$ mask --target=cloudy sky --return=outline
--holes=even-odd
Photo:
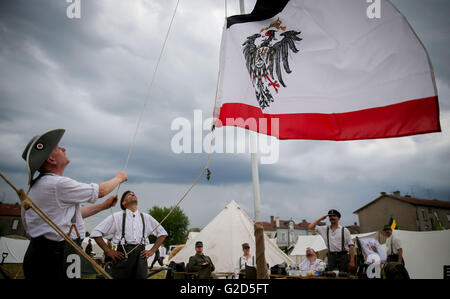
[[[174,205],[203,169],[207,160],[207,153],[173,153],[170,142],[178,131],[170,129],[172,122],[179,117],[194,121],[194,110],[202,111],[203,119],[210,118],[214,105],[221,35],[225,13],[223,0],[181,0],[152,89],[147,91],[177,0],[141,0],[131,1],[111,0],[81,1],[81,19],[69,19],[66,14],[68,3],[64,0],[2,0],[0,5],[0,170],[17,186],[25,188],[27,180],[26,166],[20,155],[30,138],[53,128],[65,128],[66,132],[60,144],[65,147],[71,162],[64,174],[82,182],[103,182],[124,168],[130,146],[144,102],[148,101],[127,170],[129,181],[120,187],[122,192],[130,188],[138,193],[140,209],[148,209],[154,205],[167,206]],[[385,192],[399,191],[417,197],[450,200],[450,68],[449,1],[445,0],[392,0],[393,4],[404,14],[426,47],[434,68],[440,104],[441,133],[389,139],[341,142],[294,140],[280,141],[280,160],[274,164],[260,165],[259,172],[261,185],[262,219],[268,222],[271,215],[286,219],[313,221],[332,208],[340,210],[345,226],[359,220],[353,212]],[[209,182],[203,177],[181,205],[190,220],[192,227],[204,227],[232,198],[252,217],[254,217],[250,154],[212,154],[210,168],[213,174]],[[4,202],[16,202],[17,198],[6,184],[0,182],[0,199]],[[87,220],[89,230],[111,212],[105,211]],[[239,0],[228,0],[228,15],[238,14]],[[250,12],[256,0],[246,0],[246,11]]]

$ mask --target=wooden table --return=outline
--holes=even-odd
[[[223,277],[227,278],[231,277],[232,278],[234,274],[233,272],[219,272],[215,273],[211,273],[211,278],[219,278]],[[198,272],[173,272],[173,274],[177,274],[186,275],[188,279],[189,278],[197,278],[198,276]]]
[[[216,272],[218,273],[213,273],[211,274],[213,278],[218,278],[225,277],[226,279],[231,278],[233,278],[234,274],[233,272]]]
[[[198,272],[173,272],[174,275],[178,274],[185,275],[186,275],[186,278],[191,279],[197,278],[198,274]]]

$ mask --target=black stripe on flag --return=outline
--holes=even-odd
[[[290,0],[257,0],[257,1],[253,10],[250,14],[238,15],[232,16],[227,18],[227,30],[231,26],[235,24],[244,23],[248,22],[261,21],[272,18],[283,10],[286,5]]]

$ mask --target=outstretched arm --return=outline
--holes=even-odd
[[[98,197],[101,198],[105,196],[114,190],[115,187],[124,182],[127,181],[127,175],[123,172],[119,172],[115,177],[107,181],[103,182],[99,184],[99,193]]]
[[[118,198],[117,194],[113,196],[111,196],[107,199],[101,203],[95,204],[89,206],[81,207],[81,210],[82,218],[86,218],[90,216],[94,215],[104,210],[114,206],[116,205]]]

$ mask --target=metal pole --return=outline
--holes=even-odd
[[[249,130],[250,134],[251,155],[252,177],[253,188],[254,206],[254,212],[255,222],[261,222],[260,203],[260,196],[259,177],[258,162],[258,158],[257,133]],[[245,14],[244,0],[239,0],[240,14]]]
[[[257,141],[257,137],[255,132],[251,131],[250,130],[251,148],[252,149],[251,156],[252,174],[253,188],[254,204],[255,222],[260,222],[261,220],[260,205],[260,198],[259,175],[258,164]]]

